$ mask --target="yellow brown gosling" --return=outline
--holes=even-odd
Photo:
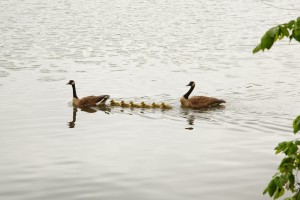
[[[78,98],[76,91],[75,82],[74,80],[70,80],[67,84],[68,85],[72,85],[73,95],[73,102],[72,100],[73,105],[74,105],[81,108],[92,106],[95,106],[101,104],[105,104],[106,100],[110,97],[109,95],[91,96],[84,97],[82,98]]]
[[[130,106],[127,102],[126,104],[123,100],[120,102],[122,108],[123,107],[130,107]]]
[[[172,109],[172,106],[168,105],[164,103],[161,103],[160,108],[165,109]]]
[[[136,104],[132,102],[134,101],[130,101],[129,104],[131,108],[141,108],[141,105],[140,104]]]
[[[146,102],[141,102],[141,108],[151,108],[151,106],[147,104],[144,103]]]
[[[151,104],[152,109],[153,108],[159,108],[162,107],[158,104],[154,102]]]
[[[111,100],[110,103],[111,106],[121,106],[121,104],[117,102],[116,102],[113,100]]]
[[[212,97],[200,96],[194,96],[190,98],[189,97],[195,87],[195,82],[191,81],[187,86],[189,86],[191,87],[187,93],[183,95],[180,99],[181,104],[183,107],[196,108],[206,108],[220,105],[222,103],[226,103],[225,101],[221,99],[217,99]]]

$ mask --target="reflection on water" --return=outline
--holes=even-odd
[[[96,107],[88,107],[82,108],[78,108],[75,106],[73,106],[73,112],[72,121],[68,122],[68,127],[71,128],[75,128],[76,117],[78,110],[79,109],[84,112],[91,113],[96,113],[98,111],[102,111],[107,114],[110,114],[111,110],[110,106],[102,105],[100,105]]]
[[[276,44],[270,51],[253,56],[252,51],[262,35],[269,27],[297,18],[298,12],[278,10],[252,0],[227,1],[183,0],[138,1],[130,0],[75,1],[67,0],[52,1],[24,0],[0,1],[0,123],[0,199],[11,200],[27,199],[34,200],[73,199],[104,200],[128,199],[171,200],[225,199],[238,200],[269,199],[261,194],[277,165],[273,150],[277,143],[290,137],[292,119],[299,114],[300,107],[299,96],[299,44],[292,41],[290,45],[284,40]],[[81,109],[70,106],[70,89],[63,86],[71,78],[79,82],[80,96],[109,94],[112,99],[139,102],[165,102],[174,107],[170,110],[152,109],[135,109],[105,106]],[[179,99],[186,91],[186,83],[192,80],[198,82],[193,95],[213,96],[227,100],[224,108],[197,110],[181,108]]]
[[[78,110],[76,107],[73,107],[73,117],[71,122],[68,122],[69,129],[70,128],[74,128],[75,126],[76,118],[76,114]]]

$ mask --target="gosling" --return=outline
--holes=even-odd
[[[154,102],[151,104],[152,109],[153,108],[159,108],[162,107],[158,104]]]
[[[147,104],[144,103],[146,102],[141,102],[141,108],[151,108],[151,106]]]
[[[130,107],[130,106],[127,102],[126,104],[123,100],[120,102],[122,108],[123,107]]]
[[[172,106],[168,105],[164,103],[161,103],[160,107],[163,109],[172,109]]]
[[[130,101],[129,104],[131,108],[141,108],[141,105],[140,104],[136,104],[132,102],[134,101]]]
[[[121,106],[121,104],[113,100],[111,100],[110,103],[111,106]]]

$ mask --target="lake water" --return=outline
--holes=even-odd
[[[293,139],[291,122],[300,112],[299,86],[300,82],[300,45],[294,41],[289,44],[287,39],[275,44],[271,51],[252,55],[252,50],[268,28],[299,17],[300,1],[267,1],[281,10],[257,0],[218,1],[190,0],[147,0],[143,1],[125,0],[120,1],[110,0],[89,1],[85,0],[28,0],[24,1],[7,0],[0,2],[0,163],[0,198],[7,200],[51,200],[55,199],[114,200],[124,199],[163,200],[169,199],[176,200],[220,199],[237,200],[270,199],[261,194],[279,164],[280,156],[275,156],[273,149],[280,141]],[[91,108],[90,112],[73,109],[71,104],[72,96],[71,87],[65,84],[71,79],[76,81],[78,96],[109,94],[111,99],[141,102],[166,102],[173,106],[173,110],[133,109],[122,109],[118,107]],[[225,108],[201,111],[180,108],[179,98],[187,91],[186,85],[192,80],[196,82],[195,95],[206,95],[226,99]]]

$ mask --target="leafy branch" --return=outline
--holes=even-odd
[[[291,197],[285,198],[285,200],[300,200],[300,184],[297,179],[297,173],[300,168],[300,149],[299,151],[300,141],[297,139],[293,141],[286,141],[279,143],[277,147],[275,148],[276,154],[283,153],[285,156],[278,167],[278,171],[272,178],[268,185],[265,189],[263,193],[264,194],[268,193],[270,197],[277,199],[283,195],[286,190],[290,190],[294,195]],[[294,135],[295,134],[300,131],[300,114],[293,122]]]
[[[288,37],[290,40],[294,39],[300,42],[300,17],[299,17],[295,20],[291,20],[290,22],[282,24],[279,25],[271,28],[265,33],[261,39],[261,41],[253,50],[253,54],[254,54],[261,50],[263,51],[266,49],[270,49],[276,41],[283,39],[284,37]]]

